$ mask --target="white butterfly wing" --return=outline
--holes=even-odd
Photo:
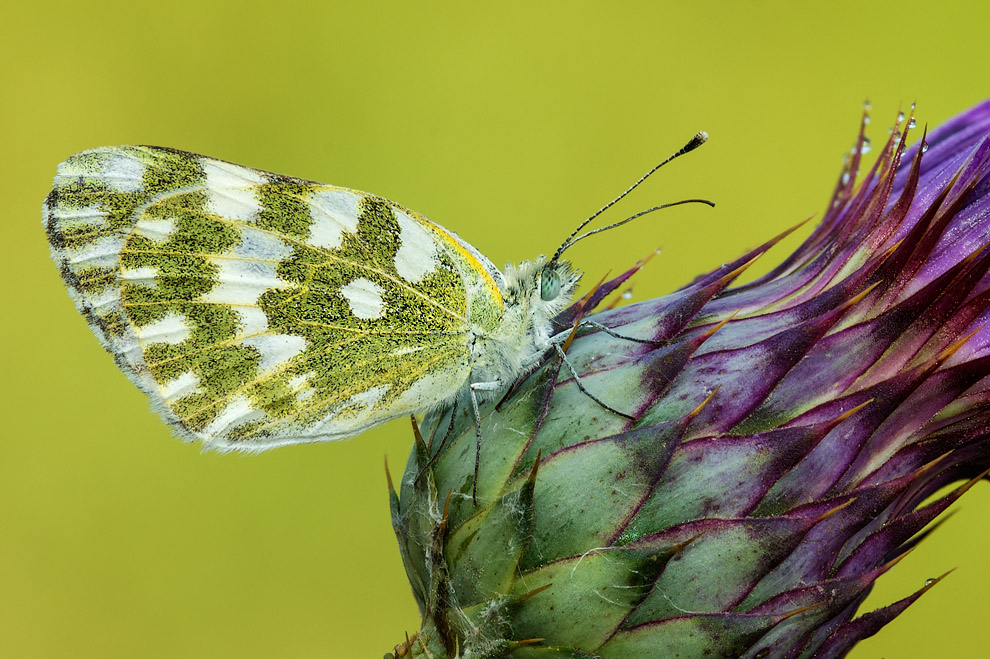
[[[123,371],[152,398],[153,407],[186,438],[198,438],[214,448],[255,450],[278,445],[348,437],[385,420],[431,407],[449,398],[465,385],[471,371],[470,326],[496,327],[503,307],[494,267],[450,233],[392,202],[360,192],[277,175],[174,150],[151,147],[110,147],[80,153],[61,164],[43,213],[53,255],[81,312]]]

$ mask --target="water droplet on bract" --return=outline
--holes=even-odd
[[[869,100],[868,99],[864,101],[863,107],[864,111],[868,112],[872,110],[872,106]]]
[[[847,172],[843,172],[842,176],[841,177],[841,181],[844,185],[848,183],[850,179],[850,174]]]
[[[910,110],[913,112],[916,108],[916,102],[912,102],[910,105]]]
[[[903,111],[899,111],[898,113],[897,122],[895,123],[899,124],[902,123],[905,119],[905,114]]]
[[[936,583],[936,579],[930,578],[925,580],[925,587],[929,586],[934,585],[932,584]]]
[[[929,147],[927,143],[923,143],[921,147],[921,149],[922,153],[928,152],[927,151]]]
[[[622,294],[622,298],[627,300],[632,298],[633,296],[632,292],[630,291],[626,291]]]
[[[871,119],[870,115],[866,114],[863,118],[863,124],[866,125],[870,124],[871,120]]]
[[[908,122],[907,126],[910,130],[916,128],[916,121],[914,117],[911,117]]]
[[[866,137],[864,137],[860,146],[860,154],[866,154],[871,151],[872,145],[870,139]]]

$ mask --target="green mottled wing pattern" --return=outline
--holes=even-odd
[[[383,421],[431,407],[455,395],[471,377],[470,327],[493,328],[498,324],[503,303],[492,274],[498,271],[442,228],[392,202],[360,192],[268,173],[179,151],[153,147],[108,147],[80,153],[61,164],[43,211],[52,253],[81,312],[123,371],[152,398],[154,408],[185,437],[201,439],[211,448],[256,450],[283,444],[345,438]]]

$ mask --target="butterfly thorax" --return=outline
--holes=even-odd
[[[562,328],[555,327],[551,319],[568,306],[579,277],[565,261],[552,266],[558,272],[561,284],[559,294],[551,300],[544,300],[541,290],[541,275],[547,263],[546,257],[542,256],[531,262],[523,262],[517,265],[509,264],[505,267],[503,296],[505,307],[500,321],[490,328],[473,326],[471,382],[497,382],[504,386],[511,384],[533,360],[543,353],[550,344],[550,338]]]

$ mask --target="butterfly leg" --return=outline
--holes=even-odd
[[[600,323],[590,320],[585,320],[581,321],[581,326],[590,327],[602,331],[608,335],[618,339],[650,345],[663,345],[668,342],[646,339],[641,339],[620,334]]]
[[[474,416],[476,424],[476,452],[474,470],[474,480],[472,490],[472,499],[475,506],[477,506],[477,486],[480,464],[481,441],[482,435],[480,411],[476,391],[496,391],[501,387],[501,383],[496,381],[490,382],[482,382],[472,383],[469,387],[469,392]]]
[[[565,352],[558,342],[554,342],[552,345],[566,367],[573,377],[575,383],[579,390],[603,408],[617,415],[630,420],[634,420],[634,417],[619,411],[606,404],[588,391],[584,386],[579,376],[567,357]]]

